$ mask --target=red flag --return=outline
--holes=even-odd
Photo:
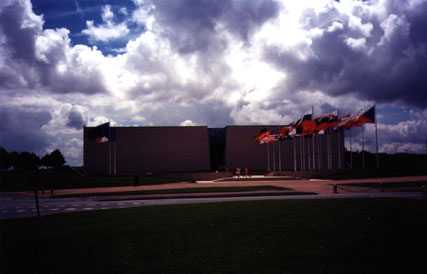
[[[267,129],[268,128],[265,128],[263,129],[253,137],[253,141],[256,143],[260,144],[262,139],[268,135],[269,133]]]
[[[375,104],[374,106],[370,108],[370,109],[358,116],[357,120],[353,123],[357,124],[357,126],[361,126],[362,124],[369,123],[375,123]]]
[[[266,135],[262,138],[261,139],[261,143],[269,143],[278,141],[279,135],[278,130],[271,130],[273,131],[269,131],[267,135]]]
[[[342,128],[347,129],[343,126],[351,119],[351,115],[349,114],[346,115],[338,119],[338,123],[337,128]]]
[[[310,109],[304,113],[301,124],[302,128],[302,132],[301,135],[307,135],[312,134],[312,133],[314,129],[312,118],[313,111]]]
[[[315,118],[315,131],[319,132],[320,131],[325,130],[330,127],[336,127],[338,124],[338,112],[336,109],[334,112],[330,113],[324,114]]]
[[[363,125],[365,123],[375,123],[375,106],[374,106],[369,109],[369,110],[365,112],[362,110],[358,111],[357,113],[353,115],[344,123],[343,127],[344,129],[348,129],[351,127],[359,127]]]

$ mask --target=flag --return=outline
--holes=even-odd
[[[268,134],[262,137],[260,141],[260,143],[269,143],[278,141],[279,135],[279,131],[276,129],[271,130],[273,131],[268,131]]]
[[[314,121],[315,121],[314,126],[314,131],[318,132],[326,130],[328,128],[333,127],[337,127],[338,123],[338,112],[336,109],[334,112],[330,113],[324,114],[315,118]]]
[[[304,113],[301,124],[302,128],[302,135],[307,135],[312,133],[314,128],[313,129],[312,115],[313,113],[312,108]]]
[[[357,113],[351,116],[348,120],[343,126],[344,129],[348,129],[351,127],[359,127],[366,123],[375,123],[375,105],[368,110],[364,112],[363,110],[358,111]]]
[[[304,113],[303,117],[296,122],[294,124],[293,129],[291,132],[292,135],[298,135],[302,136],[312,134],[313,132],[312,110],[313,109],[310,109]]]
[[[370,123],[375,123],[375,105],[370,108],[370,109],[365,112],[358,118],[357,123],[361,124]]]
[[[97,143],[101,143],[108,142],[109,139],[108,138],[104,136],[105,137],[98,137],[96,140]]]
[[[110,128],[110,121],[106,123],[102,124],[89,130],[88,134],[89,140],[94,140],[98,143],[102,143],[115,140],[115,128]]]
[[[291,137],[290,133],[293,127],[293,123],[290,124],[282,128],[279,134],[279,140],[282,141],[288,138],[289,137]]]
[[[302,119],[298,119],[300,120],[295,121],[289,125],[291,125],[290,131],[289,129],[288,135],[292,137],[297,136],[299,136],[300,133],[298,132],[302,132],[302,126],[301,128]]]
[[[262,139],[263,138],[269,134],[268,130],[266,129],[268,128],[265,128],[263,129],[253,137],[253,141],[256,143],[260,144]]]
[[[349,117],[344,121],[342,121],[342,125],[344,130],[346,130],[352,127],[357,126],[362,126],[356,122],[362,114],[363,112],[363,110],[359,110],[359,111]]]
[[[345,130],[344,125],[351,119],[351,115],[349,114],[346,115],[338,119],[338,123],[336,128],[335,126],[335,129],[340,128],[344,128]]]

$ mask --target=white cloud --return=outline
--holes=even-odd
[[[335,21],[332,23],[333,24],[329,26],[327,30],[329,32],[333,32],[338,30],[342,30],[344,27],[342,23],[340,22]]]
[[[88,35],[90,40],[95,41],[107,42],[111,40],[114,40],[126,37],[129,32],[126,22],[123,22],[119,24],[114,23],[114,14],[110,5],[106,5],[103,9],[102,13],[102,17],[103,23],[95,27],[94,21],[90,20],[86,22],[87,29],[82,30],[82,34]]]
[[[362,51],[366,50],[367,46],[366,45],[366,39],[364,38],[355,39],[350,37],[346,39],[345,40],[346,44],[351,48],[355,50],[359,50]]]
[[[155,9],[154,5],[142,5],[133,11],[131,19],[132,21],[141,26],[146,26],[147,30],[152,31],[154,27],[152,27],[155,20],[155,18],[153,14],[153,10]]]
[[[196,126],[197,124],[190,120],[186,120],[182,122],[181,121],[180,126]]]
[[[350,19],[348,23],[349,28],[352,29],[360,31],[360,32],[363,36],[368,37],[371,35],[371,31],[373,30],[373,26],[371,23],[367,23],[363,24],[361,18],[354,16],[350,16]]]
[[[384,34],[381,38],[380,42],[378,44],[379,46],[384,45],[392,39],[392,35],[397,31],[401,31],[400,32],[403,36],[407,36],[409,33],[409,27],[410,27],[408,22],[406,22],[405,18],[401,18],[394,14],[390,14],[385,20],[381,22],[380,27],[384,30]]]

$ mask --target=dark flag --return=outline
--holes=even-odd
[[[115,137],[115,132],[114,128],[110,128],[110,122],[108,122],[91,129],[88,133],[89,140],[94,140],[98,143],[102,143],[110,141],[114,141]]]

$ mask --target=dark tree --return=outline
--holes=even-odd
[[[66,161],[65,161],[64,157],[59,149],[57,149],[53,151],[52,152],[45,155],[43,157],[41,160],[42,165],[49,167],[59,167],[64,165]]]
[[[38,169],[41,163],[39,156],[31,152],[21,152],[18,157],[18,161],[16,162],[16,166],[14,166],[14,167],[27,170]]]
[[[3,170],[7,170],[11,167],[11,163],[9,153],[2,147],[0,147],[0,169]]]
[[[18,168],[19,164],[19,157],[20,157],[18,152],[14,151],[13,151],[9,153],[8,158],[9,156],[10,165],[13,166],[14,169]]]

